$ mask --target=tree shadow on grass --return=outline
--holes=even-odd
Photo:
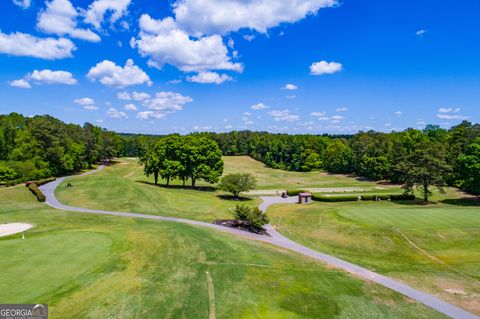
[[[252,201],[254,199],[247,197],[240,197],[236,198],[232,195],[227,195],[223,194],[221,195],[217,195],[217,197],[223,200],[235,201],[242,202]]]
[[[214,192],[218,189],[217,188],[213,186],[197,186],[193,188],[191,186],[187,186],[183,187],[182,185],[171,185],[159,184],[155,185],[154,183],[150,182],[137,180],[136,182],[145,184],[161,188],[169,189],[190,190],[205,192]]]
[[[476,207],[480,206],[480,197],[464,197],[466,198],[451,199],[447,199],[440,201],[440,202],[445,204],[458,206],[471,207]]]

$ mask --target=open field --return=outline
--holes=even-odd
[[[120,162],[92,175],[72,177],[65,182],[57,189],[56,196],[61,202],[73,206],[97,209],[154,214],[192,219],[211,222],[217,219],[231,218],[230,210],[240,202],[220,197],[225,193],[216,191],[214,187],[199,182],[199,189],[193,190],[188,188],[184,189],[173,183],[173,187],[165,187],[162,180],[159,186],[153,185],[153,177],[148,178],[143,175],[143,168],[136,159],[122,159]],[[259,205],[259,200],[255,197],[241,202],[254,206]],[[74,187],[66,188],[67,183],[72,183]]]
[[[257,189],[269,189],[284,190],[288,188],[314,189],[319,188],[337,188],[337,192],[343,192],[343,188],[362,191],[363,190],[374,190],[386,188],[387,187],[373,182],[364,181],[360,179],[343,175],[329,174],[316,171],[310,172],[292,172],[276,169],[268,168],[262,163],[247,156],[224,156],[225,168],[225,174],[232,173],[250,173],[256,177],[258,182]]]
[[[286,236],[311,248],[337,256],[383,274],[402,280],[415,287],[434,294],[446,300],[480,315],[480,206],[467,207],[450,205],[439,203],[425,207],[421,206],[383,202],[355,202],[353,203],[315,203],[309,206],[287,205],[277,205],[268,210],[272,224],[277,225],[277,229]],[[453,190],[448,190],[446,194],[436,194],[435,198],[443,198],[448,195],[452,195]]]
[[[208,318],[210,309],[209,304],[215,302],[216,318],[443,318],[438,313],[379,286],[367,283],[293,253],[263,244],[245,240],[225,234],[181,224],[63,212],[51,209],[37,202],[25,187],[1,189],[0,223],[21,222],[35,225],[22,241],[20,234],[0,238],[0,250],[10,257],[0,259],[0,303],[44,302],[49,304],[52,318],[170,318],[174,317],[193,318]]]

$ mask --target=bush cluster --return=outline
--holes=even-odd
[[[334,196],[328,196],[321,194],[312,194],[312,198],[314,201],[327,202],[349,202],[362,200],[363,201],[385,201],[389,200],[394,201],[411,201],[416,199],[415,195],[401,194],[385,194],[377,195],[373,194],[361,195],[362,196],[356,195]]]
[[[46,197],[45,196],[38,187],[39,186],[35,183],[30,183],[28,186],[29,190],[36,196],[39,202],[44,202],[46,201]]]
[[[52,178],[48,178],[32,181],[26,182],[26,186],[29,187],[29,185],[34,184],[38,185],[36,186],[41,186],[48,183],[55,181],[57,179],[54,177],[50,177]]]
[[[305,190],[295,189],[290,189],[292,190],[287,190],[287,195],[290,196],[296,196],[300,194],[301,193],[306,192]]]
[[[233,214],[235,219],[243,226],[247,227],[256,232],[264,230],[264,226],[269,223],[269,219],[266,214],[265,214],[256,207],[251,207],[244,205],[237,205],[235,209]]]
[[[316,201],[325,202],[347,202],[358,201],[360,196],[356,195],[336,196],[327,196],[320,194],[312,194],[312,200]]]

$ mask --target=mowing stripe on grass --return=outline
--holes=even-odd
[[[215,307],[215,294],[213,280],[211,276],[210,272],[207,271],[206,273],[208,289],[209,303],[209,308],[210,310],[209,315],[209,319],[214,319],[216,318]]]

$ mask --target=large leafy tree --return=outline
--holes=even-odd
[[[459,176],[463,182],[463,188],[476,194],[480,194],[480,138],[477,138],[474,142],[468,145],[465,150],[465,153],[459,155],[458,160],[458,164],[459,170],[458,172]]]
[[[350,147],[343,140],[339,139],[335,139],[331,144],[325,151],[324,158],[324,166],[327,171],[334,173],[350,173],[353,169],[353,165],[354,155]]]
[[[247,173],[237,173],[235,174],[229,174],[225,176],[220,180],[219,187],[221,190],[232,193],[235,198],[239,197],[240,193],[249,191],[255,189],[256,185],[256,181],[255,177],[251,174]]]
[[[417,184],[421,189],[423,194],[423,198],[426,203],[429,200],[431,193],[430,189],[432,185],[440,186],[444,186],[446,176],[450,170],[450,167],[447,162],[446,153],[441,144],[434,143],[428,140],[420,141],[396,166],[396,169],[400,176],[401,181],[404,183],[404,188],[409,192],[413,191]]]

